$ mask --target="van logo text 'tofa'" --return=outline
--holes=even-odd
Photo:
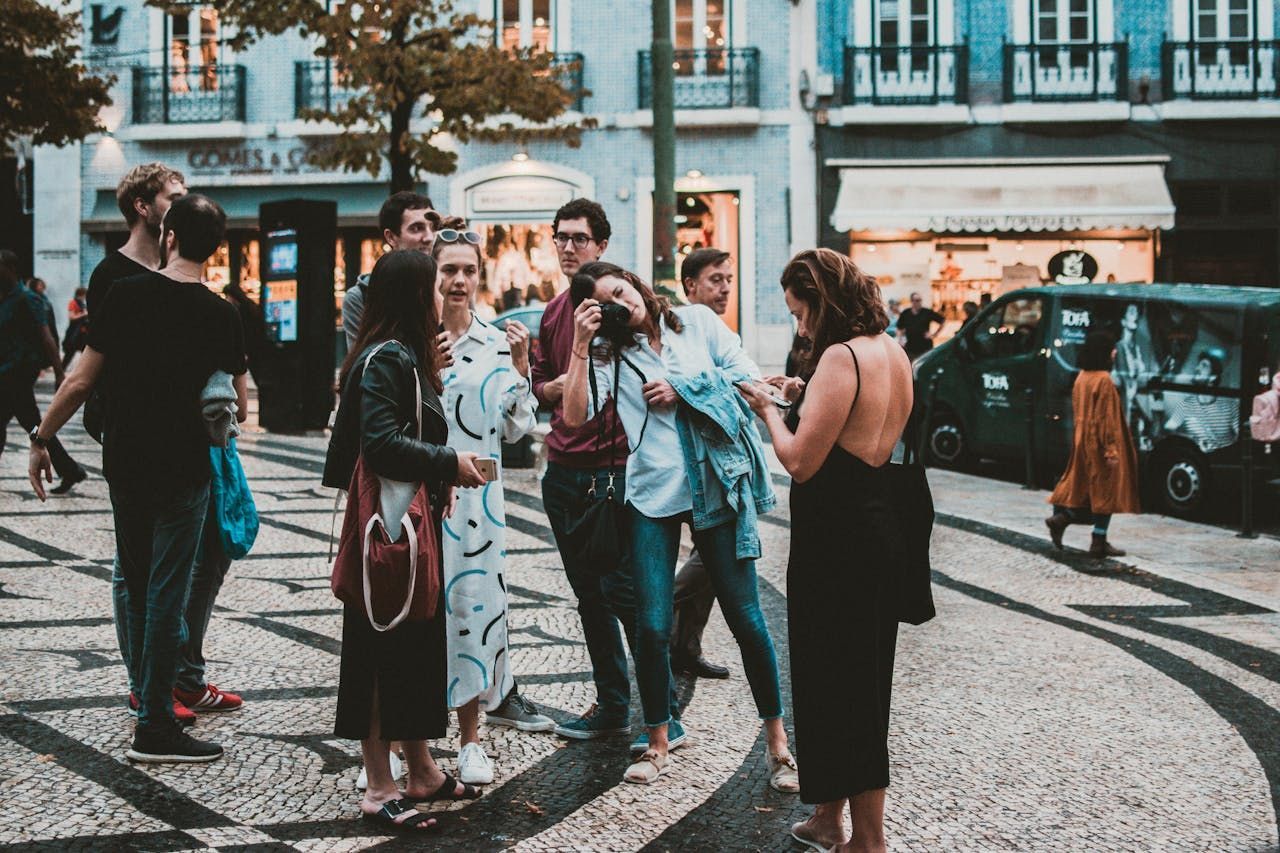
[[[1007,375],[984,373],[982,376],[985,390],[996,390],[1007,391],[1010,389],[1009,382]]]
[[[1091,324],[1090,314],[1088,310],[1078,310],[1064,309],[1062,312],[1062,325],[1065,327],[1089,327]]]

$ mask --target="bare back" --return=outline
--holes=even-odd
[[[844,345],[832,346],[849,361],[849,383],[857,382],[856,398],[835,443],[852,455],[873,466],[883,465],[890,460],[895,446],[901,437],[913,407],[914,387],[910,360],[900,345],[887,334],[855,337],[847,342],[856,356],[856,364]]]

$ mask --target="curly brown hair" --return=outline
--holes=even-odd
[[[801,251],[788,263],[781,276],[782,289],[808,306],[809,314],[807,325],[812,345],[803,359],[801,376],[810,377],[825,350],[830,346],[855,337],[877,335],[885,331],[889,323],[881,291],[874,278],[863,271],[844,255],[825,247]]]

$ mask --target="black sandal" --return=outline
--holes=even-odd
[[[411,830],[417,832],[428,831],[439,828],[433,816],[426,813],[416,811],[412,806],[412,801],[405,799],[386,801],[378,812],[370,814],[362,811],[361,815],[363,820],[385,827],[400,830]],[[407,812],[414,812],[414,815],[403,820],[396,820]],[[418,827],[429,821],[434,825],[424,830]]]
[[[424,797],[403,796],[403,801],[411,803],[426,803],[444,801],[475,800],[483,793],[479,787],[468,784],[463,784],[463,791],[460,795],[456,790],[458,783],[451,775],[445,772],[444,779],[440,785],[434,792]]]

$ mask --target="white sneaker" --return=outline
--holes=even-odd
[[[492,783],[494,778],[493,765],[481,746],[477,743],[469,743],[464,745],[458,755],[458,765],[459,780],[465,784],[484,785]]]
[[[398,779],[401,775],[403,770],[403,766],[401,761],[396,753],[393,751],[389,753],[389,759],[391,775],[393,779]],[[367,774],[366,769],[362,766],[356,782],[356,789],[363,791],[367,789]]]

